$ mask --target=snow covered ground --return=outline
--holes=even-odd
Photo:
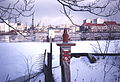
[[[5,80],[9,73],[9,75],[10,79],[14,79],[18,77],[23,76],[28,73],[27,64],[26,64],[27,62],[29,66],[29,70],[32,66],[32,72],[30,73],[37,72],[38,72],[42,65],[39,64],[39,61],[43,62],[42,58],[43,54],[46,48],[47,52],[49,52],[49,45],[51,44],[44,42],[20,42],[18,43],[0,43],[0,82],[5,82]],[[104,74],[103,70],[104,66],[104,63],[106,63],[106,60],[101,59],[97,61],[98,62],[94,64],[90,64],[87,58],[88,57],[81,57],[79,58],[73,58],[72,57],[70,66],[71,68],[71,76],[72,82],[90,82],[95,80],[95,82],[103,82],[103,78]],[[72,53],[80,53],[86,52],[84,53],[96,52],[100,52],[99,46],[100,47],[102,52],[104,52],[106,44],[107,43],[109,42],[104,41],[99,41],[99,45],[97,42],[98,41],[76,41],[72,43],[76,43],[76,46],[72,47]],[[54,68],[53,70],[53,74],[54,74],[56,82],[61,82],[61,78],[59,62],[59,47],[55,44],[57,43],[53,43],[53,67],[58,66],[59,66],[58,68]],[[110,46],[109,47],[108,52],[113,52],[120,53],[120,40],[115,40],[110,42]],[[113,82],[112,78],[110,78],[114,75],[112,73],[118,69],[114,66],[115,67],[112,67],[110,71],[106,76],[106,82]],[[107,70],[111,67],[111,63],[107,62],[108,63],[109,63],[106,68]],[[111,60],[112,56],[108,59]]]

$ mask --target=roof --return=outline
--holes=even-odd
[[[120,24],[119,24],[114,21],[105,21],[104,23],[108,25],[116,25],[120,26]]]
[[[119,25],[120,27],[120,24],[116,24]]]
[[[98,24],[88,23],[83,23],[82,26],[100,26],[113,25],[119,25],[120,27],[120,24],[118,24],[114,21],[106,21],[102,24]]]
[[[118,24],[114,21],[105,21],[104,23],[108,25],[115,25]]]
[[[95,24],[89,23],[85,23],[81,25],[84,26],[105,26],[105,24]]]
[[[64,30],[65,28],[59,28],[49,27],[48,30]],[[66,28],[66,29],[70,30],[70,28]]]

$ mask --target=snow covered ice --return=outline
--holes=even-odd
[[[46,48],[47,52],[50,52],[50,44],[46,42],[19,42],[17,43],[0,43],[0,82],[5,82],[5,80],[8,74],[9,74],[10,79],[14,79],[18,77],[23,76],[26,74],[27,74],[26,71],[27,70],[26,67],[25,59],[26,57],[29,61],[29,66],[34,65],[32,69],[32,73],[40,71],[39,70],[39,65],[37,61],[39,56],[43,54]],[[87,57],[74,58],[74,56],[71,60],[71,65],[70,63],[71,71],[71,81],[74,82],[88,82],[92,81],[99,82],[103,82],[103,72],[104,64],[106,61],[102,59],[98,60],[97,63],[91,64],[90,65],[88,58],[87,60]],[[71,49],[72,53],[94,53],[95,51],[95,47],[97,52],[100,52],[98,48],[98,43],[95,41],[75,41],[72,43],[76,43],[76,46],[73,46]],[[54,41],[53,44],[53,67],[59,66],[58,67],[53,69],[53,74],[56,82],[61,82],[61,78],[59,62],[59,45],[58,47]],[[109,52],[114,52],[119,53],[120,51],[119,52],[120,47],[119,40],[113,40],[115,41],[111,41],[110,44],[108,51]],[[113,78],[114,79],[111,74],[114,73],[112,72],[118,69],[115,67],[113,67],[110,72],[107,76],[106,78],[106,82],[113,82]],[[106,41],[99,41],[102,51],[104,51],[105,47]],[[110,67],[111,66],[110,64],[106,67]],[[117,47],[119,48],[116,48]]]

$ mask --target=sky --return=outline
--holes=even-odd
[[[35,4],[34,11],[35,9],[35,24],[40,23],[42,25],[48,25],[52,24],[53,26],[53,24],[58,25],[56,24],[70,23],[68,19],[66,18],[68,17],[66,17],[59,11],[63,9],[62,8],[61,4],[58,3],[57,0],[37,0]]]
[[[62,11],[62,9],[63,11],[62,6],[61,4],[56,1],[58,0],[38,0],[36,1],[35,10],[35,21],[39,22],[37,21],[41,22],[42,25],[47,25],[51,24],[53,25],[56,24],[54,25],[61,24],[71,24],[71,23],[67,17],[59,11]],[[75,18],[74,22],[79,24],[83,22],[81,21],[85,18],[86,18],[88,17],[84,17],[82,14],[84,13],[81,13],[81,15],[79,14],[74,13],[74,20]]]
[[[34,2],[35,5],[33,9],[35,12],[34,19],[35,17],[35,25],[39,24],[38,23],[42,26],[43,25],[51,25],[66,24],[71,24],[71,23],[67,17],[59,11],[62,11],[62,9],[63,11],[62,6],[57,0],[35,0],[35,4]],[[94,15],[87,12],[77,12],[79,13],[74,12],[72,16],[73,16],[73,18],[74,22],[78,24],[82,24],[84,19],[89,19],[102,18],[106,20],[112,20],[110,19],[117,21],[119,24],[120,22],[120,18],[119,14],[120,14],[119,12],[117,15],[107,18],[99,17]],[[22,23],[27,24],[31,24],[32,20],[31,22],[32,17],[24,17],[23,19],[23,17],[19,19]],[[10,2],[15,0],[9,0]],[[93,1],[95,0],[91,0]]]
[[[36,0],[35,6],[34,10],[35,8],[35,24],[41,23],[39,24],[44,25],[51,25],[66,24],[71,24],[71,23],[67,17],[59,11],[62,11],[62,5],[58,2],[56,1],[58,0]],[[119,13],[115,16],[114,16],[107,18],[99,17],[91,14],[87,12],[88,13],[84,12],[75,13],[77,12],[73,13],[73,16],[72,14],[74,22],[78,24],[82,24],[84,19],[89,19],[102,18],[106,20],[111,20],[111,19],[116,21],[117,19],[118,23],[120,23],[120,22],[119,18],[120,19],[119,15],[120,13]],[[91,0],[93,1],[95,0]]]

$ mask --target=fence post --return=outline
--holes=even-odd
[[[47,66],[46,64],[44,68],[46,69],[44,70],[45,76],[45,82],[54,82],[54,80],[52,72],[52,41],[50,41],[50,53],[47,53]]]

